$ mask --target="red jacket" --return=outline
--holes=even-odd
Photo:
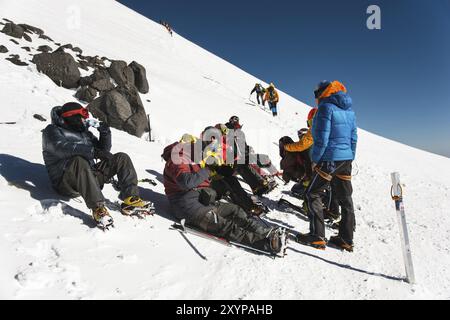
[[[195,188],[205,188],[210,186],[209,176],[210,174],[209,169],[203,169],[197,164],[192,161],[189,152],[191,150],[192,145],[179,143],[177,142],[165,148],[162,156],[166,162],[164,173],[164,180],[165,192],[168,197],[171,198],[178,195],[181,195]],[[174,155],[175,158],[178,153],[178,159],[172,159]]]

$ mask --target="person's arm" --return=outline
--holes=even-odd
[[[303,135],[299,141],[295,143],[285,145],[284,148],[287,152],[302,152],[308,149],[313,145],[314,141],[310,130],[304,135]]]
[[[318,108],[319,110],[314,118],[312,130],[312,134],[314,142],[312,153],[312,161],[317,164],[320,162],[328,145],[330,133],[331,133],[331,120],[332,114],[331,109],[328,105],[324,105]]]
[[[275,102],[278,103],[279,101],[279,96],[278,91],[275,90]]]
[[[112,147],[112,140],[110,127],[105,123],[101,121],[100,127],[99,125],[98,129],[100,136],[99,140],[98,141],[95,137],[96,144],[95,144],[97,148],[105,151],[110,152]]]
[[[43,146],[45,150],[53,154],[59,158],[64,159],[70,158],[76,156],[81,156],[86,159],[90,160],[94,158],[94,147],[83,144],[70,142],[66,138],[61,132],[57,126],[52,125],[46,128],[43,133]]]
[[[178,186],[182,189],[187,191],[197,187],[207,180],[208,180],[210,174],[210,170],[206,168],[202,168],[204,169],[201,169],[197,172],[187,172],[184,170],[178,170],[177,174],[176,175],[176,179],[175,179]]]
[[[353,155],[353,159],[355,159],[356,153],[357,142],[358,138],[357,133],[356,119],[354,117],[353,124],[353,125],[351,137],[351,147]]]
[[[256,87],[251,91],[250,95],[252,95],[255,91],[256,93]]]

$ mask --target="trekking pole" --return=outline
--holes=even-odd
[[[400,182],[400,174],[396,172],[391,174],[392,183],[391,194],[392,199],[395,201],[395,206],[399,225],[402,248],[405,267],[407,280],[411,284],[415,284],[415,278],[412,259],[410,244],[407,226],[405,213],[403,201],[403,191]]]
[[[148,125],[149,131],[149,142],[154,142],[154,140],[152,138],[151,131],[150,116],[151,115],[147,114]]]

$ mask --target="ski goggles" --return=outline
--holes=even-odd
[[[65,112],[61,114],[61,117],[66,118],[71,117],[75,115],[80,115],[85,119],[89,118],[89,113],[87,109],[88,108],[80,108],[82,109],[78,109]]]

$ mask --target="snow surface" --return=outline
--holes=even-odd
[[[418,150],[360,130],[357,160],[358,173],[353,180],[357,224],[354,253],[350,254],[331,249],[322,252],[291,242],[287,258],[274,260],[190,236],[190,240],[208,260],[202,260],[177,232],[168,229],[172,223],[161,182],[157,187],[142,185],[142,196],[155,202],[159,215],[142,221],[127,218],[113,211],[117,229],[104,233],[93,226],[89,211],[80,200],[60,199],[50,188],[41,153],[41,131],[47,124],[32,118],[35,113],[48,117],[51,107],[73,100],[74,91],[57,87],[48,77],[37,72],[35,66],[19,67],[3,59],[15,52],[28,61],[31,56],[19,47],[29,45],[35,48],[49,42],[33,37],[33,44],[20,40],[18,46],[9,41],[9,37],[0,32],[0,42],[11,51],[0,55],[1,122],[16,121],[16,125],[0,124],[0,298],[11,299],[316,299],[450,299],[449,215],[450,201],[450,159]],[[250,143],[258,152],[270,154],[275,163],[279,162],[277,142],[282,135],[294,135],[304,124],[309,107],[281,92],[280,117],[274,120],[270,114],[248,104],[248,93],[259,80],[174,33],[173,37],[160,25],[111,0],[79,1],[2,1],[0,5],[0,17],[42,28],[55,42],[70,43],[83,49],[83,55],[96,55],[129,61],[136,60],[147,68],[151,92],[141,97],[151,118],[156,140],[153,144],[113,129],[113,152],[125,151],[130,154],[140,177],[161,179],[164,164],[160,158],[163,147],[187,132],[198,133],[207,126],[226,121],[233,114],[239,115]],[[397,222],[393,202],[390,198],[390,174],[393,170],[401,173],[417,283],[414,287],[403,281],[404,271]],[[303,232],[308,231],[308,223],[289,213],[275,210],[267,217]],[[280,187],[269,196],[268,204],[272,205],[291,185]],[[116,201],[117,193],[108,185],[104,194],[112,201]]]

